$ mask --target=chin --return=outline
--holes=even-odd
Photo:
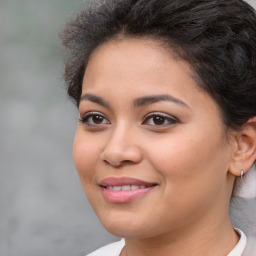
[[[143,237],[145,234],[145,226],[142,221],[135,217],[134,218],[130,218],[123,216],[119,217],[115,216],[107,218],[105,215],[103,218],[99,217],[102,224],[107,231],[116,237],[125,238],[134,237],[132,238],[139,237]]]

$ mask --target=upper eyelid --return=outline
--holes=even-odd
[[[101,116],[105,119],[110,123],[111,123],[108,117],[106,117],[106,115],[100,112],[96,111],[89,111],[85,113],[82,115],[81,113],[79,116],[79,120],[83,122],[84,124],[85,120],[85,119],[90,118],[92,116],[97,115]]]
[[[92,115],[98,115],[102,116],[107,119],[108,119],[106,115],[101,112],[97,111],[88,111],[83,114],[80,114],[81,119],[82,118]]]
[[[149,117],[155,116],[159,116],[168,118],[173,119],[178,121],[178,117],[177,119],[175,116],[168,114],[160,112],[153,112],[149,113],[145,115],[143,120],[147,119]]]

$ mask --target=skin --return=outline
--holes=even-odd
[[[82,89],[82,99],[79,106],[79,118],[83,120],[78,123],[73,150],[74,160],[82,185],[91,204],[104,227],[111,233],[119,237],[125,237],[126,245],[121,255],[163,255],[196,256],[227,255],[235,246],[238,241],[238,237],[229,220],[228,209],[235,176],[228,171],[234,167],[234,153],[238,148],[232,136],[228,137],[222,123],[218,106],[209,95],[200,90],[194,79],[189,64],[175,58],[154,41],[143,39],[130,39],[126,38],[106,43],[95,50],[86,68]],[[105,178],[125,176],[158,184],[155,188],[145,195],[128,203],[110,203],[104,199],[101,188],[98,184]],[[135,99],[151,95],[167,95],[175,97],[175,101],[163,100],[138,106],[133,104]],[[159,123],[152,117],[152,113],[165,116]],[[104,103],[92,99],[88,94],[100,97]],[[96,114],[101,116],[101,119],[95,118]]]

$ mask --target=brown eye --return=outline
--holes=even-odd
[[[102,116],[96,115],[92,117],[92,119],[93,123],[97,124],[101,124],[104,120],[104,118]]]
[[[154,116],[152,120],[155,125],[163,125],[165,122],[165,118],[160,116],[155,116],[155,118]]]
[[[111,124],[110,123],[107,118],[100,114],[96,113],[89,113],[85,115],[79,120],[80,122],[85,124],[89,126],[98,126],[107,124]]]
[[[152,114],[148,114],[143,122],[144,125],[157,126],[166,126],[176,124],[178,121],[172,117],[168,115],[155,113],[150,113]]]

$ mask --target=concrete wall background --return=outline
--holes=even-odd
[[[57,35],[64,23],[71,17],[73,13],[84,5],[87,1],[79,0],[1,0],[0,19],[0,169],[0,256],[71,256],[81,256],[104,244],[115,239],[102,228],[90,207],[85,197],[74,168],[72,157],[72,141],[77,120],[77,113],[75,108],[68,100],[61,77],[63,65],[63,59],[60,45]],[[247,0],[256,8],[256,0]]]

